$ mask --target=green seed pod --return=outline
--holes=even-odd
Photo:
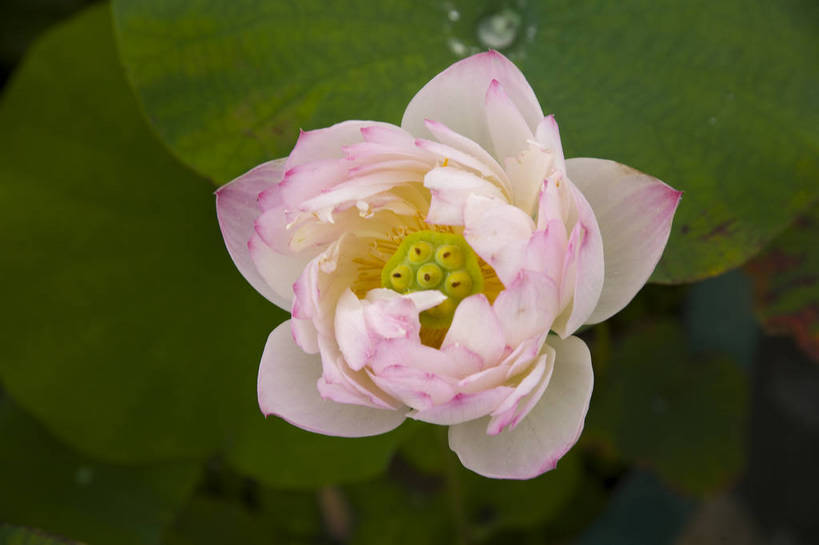
[[[407,259],[414,264],[422,264],[429,260],[434,251],[434,247],[429,242],[423,241],[418,241],[410,246],[407,255]]]
[[[409,234],[401,242],[395,252],[386,262],[381,273],[381,285],[403,294],[424,290],[437,289],[447,296],[446,300],[435,307],[422,312],[419,316],[422,326],[434,329],[445,329],[449,326],[456,309],[461,300],[470,295],[481,292],[483,288],[483,278],[477,256],[461,235],[453,233],[425,230]]]
[[[408,290],[412,283],[413,273],[409,266],[402,264],[393,268],[389,274],[390,284],[393,290],[401,292]]]
[[[450,244],[444,244],[446,245],[439,246],[435,253],[435,261],[441,266],[448,270],[453,270],[461,268],[464,263],[464,258],[463,251],[458,246]]]
[[[417,270],[416,279],[417,284],[423,289],[434,289],[440,284],[443,277],[443,272],[440,267],[433,263],[428,263],[423,265]]]
[[[449,273],[446,278],[444,287],[444,291],[446,294],[459,300],[464,298],[472,293],[473,283],[472,278],[466,270],[460,270]]]

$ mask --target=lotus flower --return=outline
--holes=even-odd
[[[572,335],[581,325],[600,322],[622,309],[649,278],[665,247],[680,193],[658,180],[614,161],[586,158],[564,159],[555,117],[544,115],[532,89],[515,65],[493,50],[459,61],[428,82],[409,103],[400,126],[370,121],[349,121],[300,134],[290,156],[259,165],[217,191],[217,213],[228,251],[245,278],[267,299],[292,313],[292,319],[278,326],[267,339],[258,376],[258,400],[264,415],[276,415],[301,428],[321,434],[350,437],[374,435],[394,429],[407,417],[449,427],[449,444],[466,467],[488,477],[527,479],[551,469],[580,437],[594,382],[590,354],[583,341]]]

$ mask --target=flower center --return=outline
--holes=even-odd
[[[482,292],[484,285],[484,279],[477,256],[461,235],[427,230],[421,230],[406,236],[380,272],[382,286],[403,294],[427,290],[438,290],[448,298],[438,305],[421,313],[419,317],[422,325],[434,329],[444,329],[449,327],[455,310],[460,301],[470,295]]]

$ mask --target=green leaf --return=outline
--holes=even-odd
[[[450,509],[446,502],[447,495],[445,490],[429,490],[382,478],[372,482],[344,487],[353,519],[361,522],[355,526],[349,543],[356,545],[379,545],[387,543],[397,545],[413,545],[421,543],[455,543]]]
[[[819,238],[819,208],[814,208],[811,212],[798,220],[769,246],[766,251],[748,264],[747,269],[754,282],[756,301],[756,313],[766,330],[772,334],[786,334],[795,338],[805,352],[819,363],[819,255],[816,251],[816,245]]]
[[[52,437],[28,415],[5,398],[0,398],[0,436],[5,444],[0,450],[0,481],[4,490],[0,497],[0,520],[15,524],[37,527],[49,532],[96,544],[144,545],[159,542],[161,532],[187,498],[199,473],[197,465],[177,463],[130,467],[106,464],[92,459],[65,446]],[[0,527],[0,543],[42,545],[63,542],[37,537],[36,533]]]
[[[577,453],[573,452],[561,459],[556,469],[534,479],[520,481],[485,478],[464,468],[441,436],[446,436],[446,431],[437,426],[423,425],[412,437],[401,445],[399,452],[404,459],[422,473],[434,475],[439,478],[455,479],[463,497],[466,521],[473,536],[484,538],[491,536],[502,530],[528,528],[554,520],[575,496],[582,472]]]
[[[199,172],[222,183],[260,162],[289,154],[299,128],[312,129],[348,119],[373,119],[399,123],[404,106],[422,85],[459,56],[497,46],[522,68],[547,112],[557,113],[567,156],[606,157],[634,166],[686,191],[675,221],[669,246],[653,278],[661,282],[684,282],[715,275],[747,260],[817,197],[819,110],[815,109],[819,74],[815,69],[819,38],[815,30],[816,6],[807,2],[667,2],[645,0],[573,2],[569,0],[542,2],[413,2],[406,0],[330,3],[312,0],[295,3],[244,0],[227,5],[216,0],[149,0],[142,2],[113,1],[120,52],[135,90],[159,136],[176,155]]]
[[[81,543],[49,535],[39,530],[30,528],[13,526],[0,523],[0,545],[82,545]]]
[[[163,545],[223,545],[229,543],[248,545],[267,545],[271,543],[305,544],[316,543],[321,534],[321,521],[315,494],[303,493],[286,493],[265,489],[253,489],[253,493],[248,495],[253,502],[222,494],[218,496],[202,494],[195,496],[164,534]]]
[[[200,178],[177,164],[156,141],[141,117],[117,62],[107,6],[100,6],[55,29],[34,47],[9,87],[0,108],[0,196],[9,204],[0,220],[0,236],[4,310],[13,318],[0,331],[5,352],[0,365],[0,375],[9,394],[67,443],[109,461],[138,462],[181,457],[204,458],[222,447],[240,470],[267,483],[291,486],[353,480],[382,472],[401,433],[359,441],[313,436],[274,419],[265,422],[256,402],[256,378],[259,360],[268,332],[286,316],[250,288],[230,261],[219,233],[211,190]]]
[[[736,363],[724,358],[689,355],[681,328],[672,321],[660,321],[650,326],[637,329],[625,336],[609,362],[606,373],[596,384],[582,441],[601,441],[627,459],[649,464],[669,483],[686,492],[702,494],[716,490],[732,482],[744,465],[745,430],[748,413],[748,390],[747,377]]]
[[[5,351],[0,368],[7,391],[65,441],[109,460],[134,461],[183,456],[203,456],[214,449],[246,408],[237,401],[246,396],[253,407],[257,363],[269,328],[284,316],[247,286],[228,258],[218,230],[212,195],[199,178],[177,164],[156,142],[142,120],[117,64],[106,5],[90,10],[53,31],[36,44],[10,84],[0,108],[0,191],[7,206],[0,222],[1,261],[4,272],[3,301],[9,320],[0,333]]]
[[[254,477],[266,485],[287,488],[306,488],[331,483],[341,483],[361,481],[382,473],[388,465],[395,449],[411,434],[412,422],[406,422],[399,429],[378,436],[359,438],[346,438],[330,437],[307,432],[293,426],[278,418],[271,417],[266,420],[261,418],[246,422],[247,428],[242,430],[228,453],[228,460],[238,471]]]

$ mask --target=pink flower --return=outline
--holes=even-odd
[[[601,322],[624,307],[648,279],[663,251],[681,193],[654,178],[609,160],[582,158],[564,160],[556,119],[544,116],[535,95],[520,71],[501,54],[491,51],[459,61],[434,78],[409,102],[400,127],[378,122],[350,121],[301,134],[289,157],[258,166],[217,191],[217,212],[228,250],[244,277],[268,300],[292,312],[292,319],[276,328],[268,338],[257,379],[260,409],[316,433],[349,437],[381,434],[398,426],[407,417],[449,427],[449,444],[467,468],[489,477],[531,478],[551,469],[579,438],[594,383],[590,355],[582,340],[570,335],[583,324]]]

